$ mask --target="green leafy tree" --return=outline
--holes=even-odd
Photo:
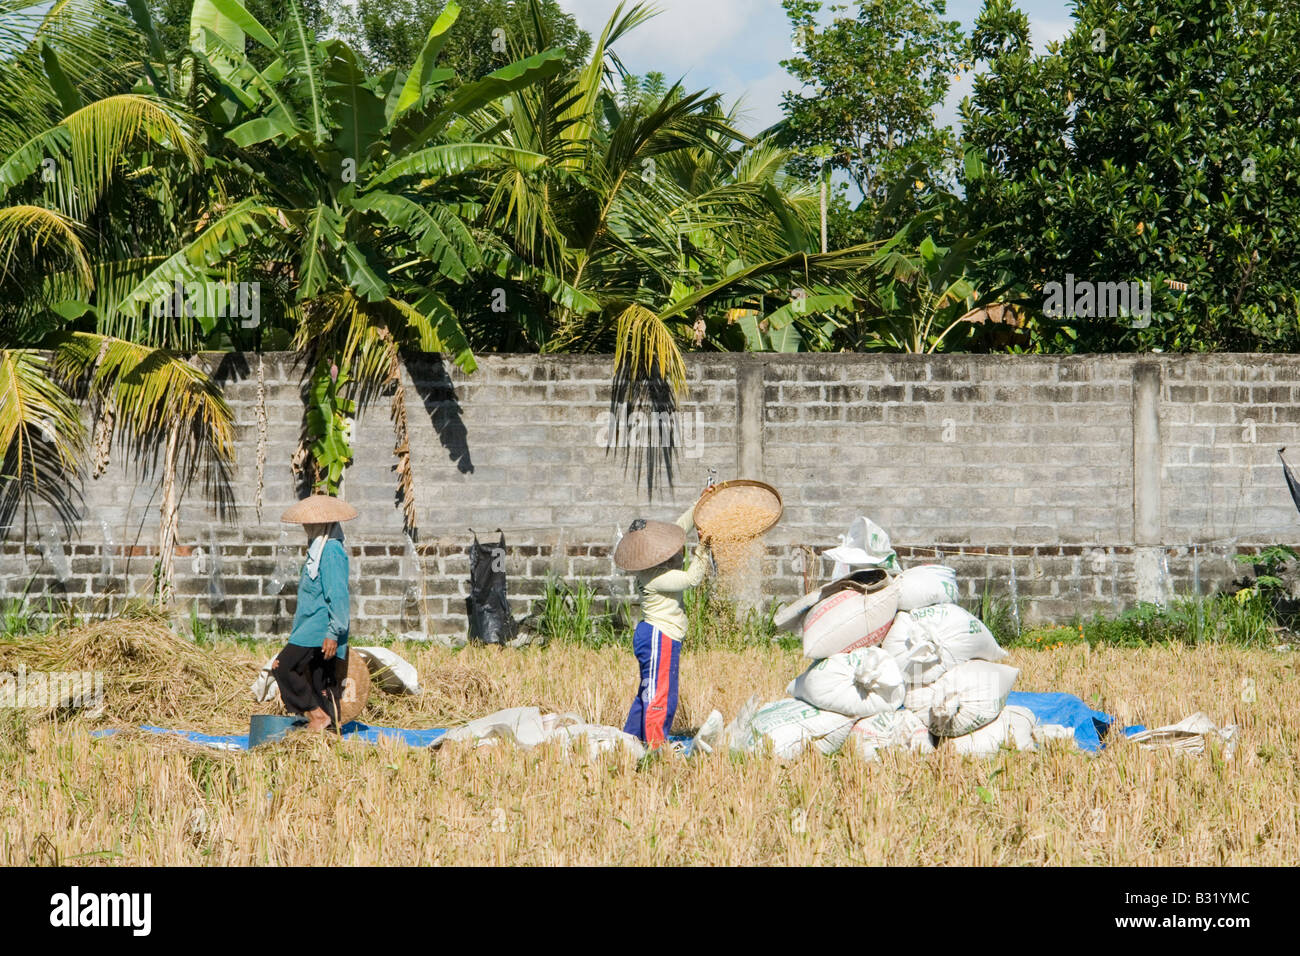
[[[175,51],[187,50],[190,46],[195,0],[147,0],[154,27],[164,49]],[[337,10],[346,6],[319,0],[299,0],[298,7],[304,27],[313,38],[324,39],[334,27]],[[292,19],[291,8],[281,0],[248,0],[244,5],[250,14],[275,34]],[[263,51],[250,41],[246,50],[262,67],[268,64]]]
[[[574,17],[564,11],[558,0],[544,0],[534,12],[526,0],[463,0],[455,31],[447,40],[439,64],[454,71],[460,81],[474,81],[510,63],[509,52],[521,36],[535,31],[534,16],[539,16],[555,45],[565,51],[565,63],[572,68],[585,61],[591,45],[591,37],[580,29]],[[413,62],[431,27],[448,5],[444,0],[358,0],[353,7],[342,7],[336,16],[339,35],[367,57],[371,65],[378,68],[403,67]]]
[[[612,47],[653,14],[646,4],[618,4],[583,67],[524,88],[474,118],[485,135],[496,129],[507,143],[546,159],[532,170],[497,161],[483,178],[490,231],[483,255],[488,272],[456,299],[471,341],[491,342],[493,348],[550,351],[611,351],[616,355],[611,410],[620,422],[638,411],[670,413],[686,379],[682,353],[688,349],[800,349],[823,345],[829,313],[854,301],[852,286],[868,269],[874,251],[859,249],[822,256],[816,252],[816,192],[784,172],[793,154],[768,138],[756,142],[741,134],[714,96],[673,86],[658,96],[628,96]],[[666,464],[669,447],[653,435],[645,448],[645,465]],[[541,29],[515,57],[551,45]],[[487,308],[494,290],[500,290],[500,310]]]
[[[619,104],[623,110],[639,109],[647,111],[658,105],[668,91],[665,75],[657,71],[650,71],[643,75],[629,74],[623,77],[622,88],[618,95]]]
[[[965,149],[981,159],[963,179],[973,216],[995,227],[985,248],[1010,253],[1010,269],[1042,308],[1044,284],[1074,278],[1094,282],[1150,282],[1153,316],[1148,324],[1125,317],[1081,317],[1039,322],[1035,348],[1098,351],[1160,348],[1169,351],[1288,349],[1300,348],[1300,304],[1294,279],[1300,269],[1300,27],[1300,8],[1285,0],[1096,0],[1078,5],[1070,34],[1039,57],[1031,51],[1027,18],[1008,0],[987,0],[972,37],[974,55],[988,64],[963,108]]]
[[[828,169],[846,172],[869,215],[873,215],[902,173],[920,163],[922,186],[949,181],[955,154],[955,139],[950,130],[935,126],[935,114],[960,68],[965,41],[958,22],[944,19],[945,0],[861,0],[857,3],[824,5],[820,0],[782,0],[792,29],[795,54],[781,63],[802,88],[783,94],[782,142],[798,151],[790,169],[811,181]]]
[[[525,171],[541,163],[542,156],[466,131],[466,120],[502,97],[563,71],[563,53],[552,48],[471,81],[453,85],[454,73],[438,63],[461,9],[453,1],[433,23],[409,70],[370,75],[357,54],[342,40],[314,40],[296,13],[275,37],[235,0],[216,0],[203,25],[204,55],[224,79],[234,101],[224,137],[238,151],[230,158],[246,176],[246,197],[222,208],[192,242],[183,247],[134,294],[151,298],[158,286],[245,256],[288,276],[288,293],[297,319],[293,343],[316,368],[310,390],[314,410],[326,395],[333,410],[379,389],[391,395],[408,530],[416,525],[399,357],[406,351],[445,352],[466,372],[476,367],[471,345],[447,294],[482,266],[481,242],[471,224],[481,212],[474,171],[497,160]],[[310,466],[307,484],[334,489],[348,460],[334,414],[308,414],[299,463]],[[271,54],[272,64],[262,69],[244,51],[246,36]],[[324,383],[325,369],[343,368],[343,379]]]

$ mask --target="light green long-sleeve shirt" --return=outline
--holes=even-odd
[[[641,597],[642,619],[675,640],[683,640],[688,624],[683,601],[683,592],[700,584],[709,570],[710,563],[707,548],[702,543],[696,547],[688,569],[662,571],[652,568],[635,574]],[[677,519],[676,523],[689,533],[693,526],[693,506]]]

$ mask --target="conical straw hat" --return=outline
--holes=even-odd
[[[326,495],[313,495],[300,501],[283,512],[281,522],[304,524],[326,524],[338,521],[347,521],[357,517],[358,513],[354,507],[339,498]]]
[[[619,542],[614,555],[614,562],[622,570],[632,572],[642,571],[662,563],[681,550],[685,543],[687,533],[677,524],[637,519]]]

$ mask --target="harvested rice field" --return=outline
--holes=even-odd
[[[789,764],[768,757],[715,755],[694,759],[666,756],[640,763],[620,751],[592,758],[558,748],[448,746],[439,752],[300,736],[250,753],[222,752],[134,731],[95,741],[92,729],[148,722],[220,732],[246,731],[248,715],[261,709],[246,692],[265,654],[225,644],[163,667],[156,655],[170,650],[164,634],[154,634],[93,652],[73,634],[60,642],[67,660],[104,668],[106,699],[103,716],[54,719],[29,710],[0,710],[0,862],[7,865],[672,864],[1067,864],[1286,865],[1300,860],[1300,720],[1294,654],[1236,648],[1011,650],[1021,690],[1067,690],[1133,723],[1169,724],[1198,709],[1241,730],[1232,760],[1213,741],[1201,757],[1146,751],[1122,741],[1093,759],[1058,744],[1036,753],[1003,752],[991,759],[896,754],[872,764],[847,751],[828,758],[811,751]],[[394,648],[416,664],[428,693],[415,699],[375,694],[364,719],[380,725],[446,726],[511,705],[577,712],[592,722],[620,724],[634,689],[634,665],[627,651],[559,646],[508,651],[398,645]],[[729,720],[751,693],[775,700],[803,664],[797,652],[774,647],[685,653],[677,730],[689,729],[718,707]],[[30,658],[34,647],[0,643],[0,671]],[[179,667],[190,668],[184,683],[167,679]]]

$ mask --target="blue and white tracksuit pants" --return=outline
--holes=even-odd
[[[633,647],[640,669],[640,680],[638,693],[633,702],[624,728],[625,732],[637,737],[652,747],[657,747],[665,741],[672,726],[678,701],[678,671],[681,643],[643,620],[634,631]]]

